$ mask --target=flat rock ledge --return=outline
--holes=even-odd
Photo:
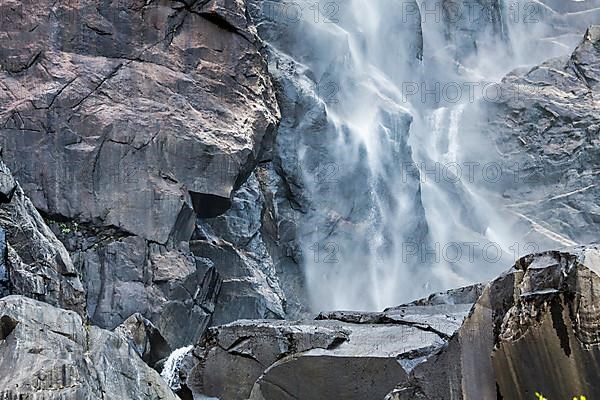
[[[432,301],[423,298],[418,304],[408,304],[378,313],[352,312],[337,312],[321,313],[315,320],[303,321],[243,320],[209,329],[207,334],[190,355],[196,361],[187,378],[187,384],[192,393],[224,400],[243,399],[260,400],[283,399],[381,399],[401,381],[407,381],[411,371],[446,344],[468,314],[480,291],[473,287],[440,294]]]

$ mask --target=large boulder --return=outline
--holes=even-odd
[[[383,397],[400,380],[407,379],[410,371],[443,346],[460,326],[480,291],[477,286],[438,295],[436,301],[423,299],[419,304],[409,304],[377,313],[341,312],[322,313],[314,320],[298,322],[287,321],[245,320],[209,329],[206,337],[197,345],[192,354],[197,364],[187,375],[186,385],[194,394],[216,397],[222,400],[246,399],[259,400],[294,399],[315,400],[337,398],[366,400]]]
[[[513,268],[487,285],[478,285],[434,294],[426,298],[377,313],[355,312],[323,312],[314,321],[240,321],[209,329],[207,336],[189,353],[187,363],[195,359],[196,366],[185,373],[187,389],[196,395],[230,399],[274,400],[281,399],[327,399],[338,396],[345,399],[365,399],[383,398],[395,378],[399,385],[386,395],[388,400],[422,399],[443,400],[451,398],[474,399],[502,398],[527,399],[538,391],[548,398],[582,395],[593,398],[600,394],[600,388],[595,379],[600,372],[596,361],[600,355],[600,338],[598,334],[598,288],[600,284],[600,248],[595,245],[529,255],[518,260]]]
[[[438,399],[486,399],[491,398],[530,399],[537,391],[547,398],[571,398],[583,395],[590,399],[600,396],[600,385],[597,380],[600,370],[597,360],[600,355],[600,337],[598,333],[598,319],[600,276],[600,249],[597,245],[529,255],[519,259],[511,270],[487,285],[468,317],[446,346],[412,371],[408,382],[402,384],[387,397],[391,400]]]
[[[21,296],[8,296],[0,300],[0,370],[0,397],[4,399],[24,398],[78,400],[113,399],[149,399],[174,400],[178,399],[157,373],[143,362],[134,349],[119,335],[84,323],[77,313],[56,308],[51,305]]]

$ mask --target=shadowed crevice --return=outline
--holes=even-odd
[[[214,218],[226,212],[231,206],[231,199],[215,195],[195,192],[190,192],[191,197],[194,210],[199,218]]]
[[[7,338],[12,332],[16,327],[18,325],[18,321],[11,317],[6,315],[5,315],[0,318],[0,340],[3,340]]]

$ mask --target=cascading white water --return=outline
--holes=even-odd
[[[410,161],[410,150],[406,143],[406,131],[410,123],[410,112],[401,102],[400,77],[393,74],[399,67],[407,71],[418,66],[418,43],[401,42],[403,30],[412,31],[415,37],[418,30],[413,23],[400,26],[386,14],[386,8],[392,10],[399,16],[402,11],[402,3],[383,0],[379,2],[344,1],[329,21],[306,16],[300,46],[310,49],[307,53],[294,48],[296,60],[316,74],[315,81],[326,84],[316,88],[314,95],[326,114],[327,126],[317,144],[306,139],[305,147],[300,146],[300,163],[307,166],[317,158],[321,165],[332,166],[330,180],[315,179],[314,171],[309,168],[305,170],[304,180],[315,208],[310,210],[302,224],[307,285],[315,308],[378,309],[407,295],[398,290],[398,282],[406,282],[418,274],[406,263],[392,261],[400,254],[394,254],[404,239],[413,234],[422,236],[420,209],[415,202],[419,188],[414,176],[398,174],[396,169],[403,161]],[[332,90],[322,91],[324,85]]]
[[[342,0],[323,4],[303,0],[294,2],[302,12],[286,34],[294,38],[288,47],[274,39],[272,44],[277,51],[294,60],[297,70],[316,84],[314,89],[301,84],[298,91],[307,92],[314,103],[307,106],[311,118],[299,119],[294,132],[304,184],[312,205],[299,222],[307,286],[314,309],[342,309],[377,310],[442,289],[488,279],[509,266],[512,259],[523,251],[520,235],[512,228],[517,219],[500,209],[501,201],[478,185],[478,181],[454,174],[448,165],[468,166],[474,163],[466,149],[486,146],[486,141],[468,126],[477,116],[473,106],[484,93],[463,96],[456,102],[448,101],[435,85],[494,82],[516,66],[535,63],[559,51],[555,45],[549,52],[534,48],[522,39],[548,35],[547,25],[527,26],[508,8],[491,10],[495,25],[488,30],[475,26],[480,23],[472,17],[465,22],[480,30],[480,42],[490,44],[473,49],[461,47],[460,37],[446,46],[447,33],[440,0],[403,1],[389,0]],[[524,12],[528,1],[513,1],[510,6]]]
[[[172,352],[165,363],[162,371],[161,376],[171,389],[176,390],[174,391],[181,389],[181,384],[179,376],[179,370],[182,361],[186,354],[192,350],[194,346],[187,346],[176,349]]]

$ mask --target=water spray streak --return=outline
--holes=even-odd
[[[179,376],[179,370],[182,361],[186,354],[192,350],[194,346],[188,346],[186,347],[178,348],[171,353],[168,358],[164,365],[163,370],[161,373],[161,376],[169,386],[172,390],[177,390],[181,389],[181,384]]]
[[[523,219],[508,211],[484,178],[468,179],[460,167],[472,169],[482,150],[494,148],[475,127],[481,121],[477,108],[489,98],[489,86],[515,67],[532,64],[573,47],[570,36],[555,37],[548,51],[533,48],[521,38],[553,35],[546,24],[526,25],[515,13],[526,9],[526,2],[490,2],[491,6],[473,15],[462,13],[449,18],[440,0],[406,1],[384,0],[344,0],[322,4],[307,0],[293,3],[303,12],[286,25],[286,39],[274,38],[268,41],[274,59],[289,66],[296,82],[287,91],[296,91],[295,117],[279,132],[279,141],[296,142],[298,168],[308,205],[298,224],[307,285],[314,309],[344,309],[377,310],[442,289],[488,279],[509,266],[513,258],[522,253],[527,228],[522,228]],[[477,44],[464,37],[461,26],[476,26]],[[456,88],[467,88],[457,96]],[[482,21],[463,21],[477,17]]]

